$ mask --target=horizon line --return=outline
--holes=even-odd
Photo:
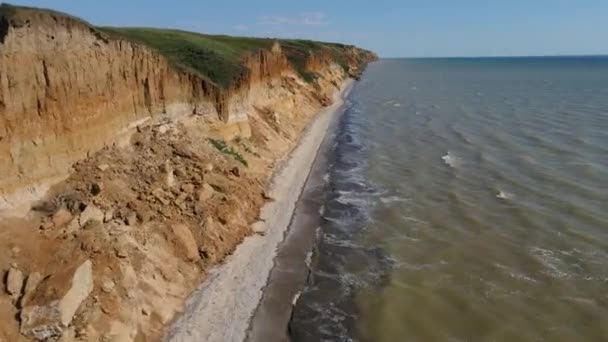
[[[393,56],[388,57],[380,56],[380,59],[468,59],[483,58],[487,59],[494,58],[555,58],[587,57],[591,57],[593,58],[600,57],[608,57],[608,53],[603,54],[560,54],[538,55],[495,55],[463,56],[403,56],[399,57]]]

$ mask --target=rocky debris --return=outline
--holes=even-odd
[[[103,222],[105,216],[103,211],[92,204],[89,204],[80,215],[79,219],[79,223],[81,227],[85,226],[90,220],[94,220],[96,221]]]
[[[104,212],[104,217],[103,222],[106,223],[111,221],[114,217],[114,211],[111,209],[109,209]]]
[[[33,272],[28,275],[25,285],[22,298],[21,299],[20,306],[22,307],[26,306],[30,298],[42,280],[43,279],[41,274],[37,272]]]
[[[10,296],[13,302],[17,302],[20,297],[22,293],[24,281],[24,275],[19,269],[15,267],[11,267],[7,273],[6,280],[6,291]]]
[[[229,190],[230,186],[230,182],[226,178],[219,175],[213,174],[209,174],[211,175],[207,175],[206,179],[205,179],[208,184],[216,191],[223,193],[225,193]]]
[[[157,201],[161,203],[161,204],[165,206],[170,204],[170,199],[169,201],[170,193],[166,192],[163,189],[159,188],[157,189],[155,189],[152,193]]]
[[[102,184],[100,183],[92,183],[90,187],[90,191],[93,196],[96,196],[100,194],[102,190]]]
[[[127,216],[125,222],[127,225],[131,226],[135,226],[138,222],[138,216],[136,212],[130,212]]]
[[[186,183],[181,185],[181,190],[184,192],[189,194],[194,192],[195,188],[196,187],[192,184],[190,183]]]
[[[106,279],[104,280],[103,280],[101,288],[103,292],[108,293],[112,292],[115,286],[115,282],[110,279]]]
[[[237,177],[240,177],[240,172],[239,168],[235,166],[235,167],[232,168],[230,172],[232,172],[230,173]]]
[[[126,258],[128,257],[128,253],[125,247],[123,246],[116,246],[115,249],[115,253],[118,258]]]
[[[21,333],[29,337],[42,341],[53,338],[60,337],[66,327],[68,327],[81,304],[89,295],[93,289],[93,277],[92,262],[87,260],[77,268],[72,278],[70,288],[62,298],[53,300],[43,305],[34,305],[24,307],[20,314],[21,322]]]
[[[186,257],[190,261],[198,261],[200,258],[196,241],[189,227],[183,224],[174,224],[171,228],[176,238],[178,243],[178,247],[182,250]]]
[[[266,225],[264,221],[258,221],[251,225],[253,232],[259,235],[265,235],[266,233]]]
[[[213,187],[206,183],[204,183],[198,193],[198,201],[203,202],[204,202],[210,199],[213,195],[215,191]]]
[[[75,341],[77,335],[75,330],[74,327],[68,327],[70,328],[64,330],[62,333],[61,337],[56,341],[58,342],[71,342]]]
[[[109,165],[107,164],[101,164],[97,166],[97,169],[101,171],[104,171],[108,169],[109,167]]]
[[[167,160],[164,165],[163,171],[164,171],[166,175],[166,179],[165,181],[167,186],[169,187],[173,187],[175,183],[175,177],[173,169],[169,161]]]
[[[73,217],[71,212],[65,208],[60,208],[60,209],[56,211],[53,215],[51,220],[55,228],[57,228],[61,227],[65,225],[71,221]]]
[[[99,231],[100,230],[104,227],[102,222],[95,219],[89,219],[82,227],[83,230],[95,230]]]

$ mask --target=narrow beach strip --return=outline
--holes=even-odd
[[[274,175],[268,192],[274,201],[268,203],[262,208],[260,216],[264,220],[263,227],[257,230],[263,231],[263,235],[255,234],[246,238],[226,261],[211,271],[206,280],[187,300],[184,312],[168,327],[164,340],[170,342],[208,341],[213,342],[244,341],[251,318],[261,298],[270,273],[279,243],[284,239],[286,230],[289,226],[298,199],[305,184],[318,151],[336,112],[341,109],[345,98],[352,87],[353,80],[347,80],[339,91],[334,94],[333,104],[319,112],[305,130],[299,140],[297,145],[285,161],[279,167]]]

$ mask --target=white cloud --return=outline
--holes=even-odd
[[[249,30],[249,27],[247,25],[241,24],[240,24],[233,26],[233,28],[236,31],[240,32],[244,32]]]
[[[301,15],[302,23],[303,25],[310,26],[323,26],[327,25],[327,18],[325,14],[321,12],[306,12],[308,13],[304,13]]]
[[[292,26],[290,27],[303,26],[325,26],[328,24],[327,17],[324,13],[320,12],[305,12],[297,15],[290,16],[280,15],[269,15],[263,16],[259,18],[258,23],[261,25],[277,27],[282,26],[280,27]]]

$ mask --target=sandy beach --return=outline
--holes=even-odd
[[[262,209],[260,215],[262,219],[253,229],[258,233],[247,238],[224,263],[211,271],[208,278],[187,300],[184,312],[168,327],[164,341],[244,341],[251,318],[260,300],[270,272],[273,267],[277,247],[285,237],[285,233],[290,224],[296,203],[305,184],[320,146],[327,132],[335,113],[342,107],[345,98],[352,87],[353,81],[348,79],[334,96],[332,105],[319,112],[303,133],[297,145],[287,157],[279,163],[269,187],[268,192],[274,201],[267,203]]]

